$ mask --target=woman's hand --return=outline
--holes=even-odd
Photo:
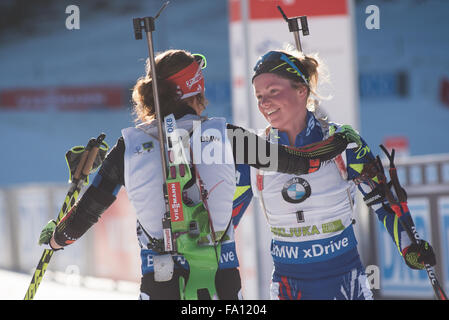
[[[333,126],[331,126],[329,131],[330,135],[333,135],[337,133],[341,135],[346,139],[348,143],[356,143],[359,149],[361,148],[363,144],[360,137],[359,133],[349,125],[342,125],[335,130],[336,128]]]
[[[57,250],[63,249],[63,247],[57,244],[54,239],[54,233],[56,226],[57,225],[55,220],[50,220],[41,232],[39,240],[39,245],[45,244],[49,245],[51,249],[56,251]]]
[[[425,269],[426,264],[433,266],[436,264],[436,258],[433,249],[429,243],[425,240],[421,240],[418,244],[413,244],[403,249],[402,254],[407,265],[412,269],[421,270]]]

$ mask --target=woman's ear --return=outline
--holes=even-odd
[[[296,89],[300,97],[307,97],[308,93],[308,87],[304,85],[301,85]]]
[[[197,95],[189,97],[185,99],[184,98],[185,103],[191,107],[197,114],[198,114],[202,113],[199,111],[202,109],[201,106],[200,102],[197,96]]]
[[[194,107],[196,103],[196,101],[195,96],[190,97],[186,98],[183,101],[188,105],[193,108],[194,108]]]

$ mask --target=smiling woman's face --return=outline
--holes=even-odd
[[[278,76],[272,73],[264,73],[257,76],[254,80],[253,84],[256,98],[257,98],[259,110],[270,124],[273,127],[285,132],[297,131],[299,126],[305,122],[307,111],[306,107],[307,95],[307,88],[302,86],[297,89],[292,86],[290,80]]]

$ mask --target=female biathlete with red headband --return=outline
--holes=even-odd
[[[234,227],[230,225],[236,186],[236,159],[255,168],[297,174],[317,170],[322,162],[333,158],[345,149],[350,138],[350,132],[339,134],[319,145],[314,145],[313,152],[271,144],[241,128],[226,123],[224,119],[200,117],[207,104],[204,92],[205,85],[202,69],[205,63],[204,57],[181,50],[167,50],[155,58],[162,120],[166,115],[173,114],[179,128],[191,133],[190,141],[191,147],[186,153],[192,151],[195,167],[207,191],[207,202],[215,234],[221,234],[221,254],[215,278],[217,297],[203,296],[198,298],[241,299],[241,285],[234,239]],[[182,256],[164,252],[162,219],[165,209],[162,188],[163,181],[157,129],[152,86],[153,80],[148,69],[147,75],[138,80],[133,91],[134,109],[139,125],[122,130],[122,135],[111,150],[91,185],[80,200],[57,226],[50,240],[50,247],[55,250],[72,243],[82,236],[99,218],[104,211],[113,203],[120,188],[124,186],[137,214],[137,234],[141,249],[141,299],[180,299],[180,278],[189,279],[189,262]],[[202,201],[196,182],[192,179],[191,185],[185,188],[182,197],[184,203],[195,203]],[[239,134],[247,138],[242,145],[238,146]],[[167,257],[173,260],[172,265],[162,258]],[[172,270],[167,270],[170,265],[174,266]],[[50,223],[49,228],[55,227]]]

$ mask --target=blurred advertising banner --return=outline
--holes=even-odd
[[[391,296],[425,298],[433,298],[433,290],[429,282],[427,274],[425,270],[411,270],[405,263],[402,257],[390,236],[380,223],[376,224],[377,229],[378,260],[381,276],[380,288],[382,296]],[[424,239],[432,239],[431,234],[430,204],[428,198],[409,198],[408,205],[411,212],[419,235]]]
[[[236,124],[256,129],[261,129],[267,126],[265,119],[259,114],[251,83],[253,68],[260,56],[271,50],[284,49],[288,43],[295,48],[293,33],[289,32],[288,26],[277,7],[281,6],[287,17],[307,16],[310,35],[304,36],[299,31],[303,50],[306,55],[317,53],[327,68],[330,76],[330,83],[324,83],[319,86],[318,91],[320,95],[331,99],[322,101],[321,106],[324,112],[329,115],[330,120],[340,123],[350,124],[357,128],[359,123],[357,78],[356,77],[356,62],[352,8],[352,2],[348,0],[324,0],[316,1],[294,0],[229,0],[230,24],[230,50],[233,117]]]
[[[87,87],[66,87],[44,88],[29,88],[5,89],[0,91],[0,109],[10,110],[43,111],[49,110],[70,111],[80,111],[105,108],[116,109],[123,107],[125,98],[124,88],[116,86],[91,86]]]
[[[449,79],[446,78],[442,78],[440,82],[440,102],[447,107],[449,107]]]
[[[12,230],[11,225],[12,224],[6,210],[7,206],[7,200],[5,192],[0,190],[0,232],[1,236],[0,247],[0,267],[10,269],[14,268],[12,254],[13,254],[12,239],[12,235],[11,234]]]
[[[55,218],[60,210],[67,191],[67,186],[57,185],[47,185],[29,184],[26,185],[3,189],[4,199],[2,217],[2,222],[6,222],[10,229],[9,232],[1,234],[0,239],[3,244],[9,244],[9,248],[10,254],[7,261],[11,259],[9,263],[0,262],[0,267],[6,267],[18,271],[29,272],[34,271],[42,254],[44,247],[38,245],[39,236],[42,229],[48,221]],[[70,266],[74,266],[86,275],[89,271],[87,256],[89,245],[89,235],[71,245],[67,250],[59,252],[53,256],[49,269],[52,270],[64,271]]]
[[[387,150],[391,153],[394,148],[395,152],[396,158],[403,157],[407,157],[410,155],[409,146],[409,138],[406,136],[388,136],[383,139],[383,144]]]
[[[439,217],[438,224],[440,228],[440,247],[441,245],[439,261],[443,267],[443,271],[442,273],[444,280],[443,286],[447,293],[449,290],[449,197],[447,196],[445,197],[440,197],[438,200],[438,209]]]
[[[102,215],[99,221],[94,225],[78,240],[63,250],[54,254],[50,264],[48,270],[89,276],[136,282],[140,282],[140,249],[137,241],[136,230],[136,216],[124,189],[119,192],[115,202]],[[0,268],[3,268],[30,273],[34,271],[42,254],[44,247],[38,245],[39,234],[48,221],[55,218],[59,211],[67,193],[67,185],[61,184],[28,184],[9,188],[0,188],[0,252]]]
[[[122,280],[140,282],[140,249],[137,241],[136,228],[136,216],[133,208],[128,199],[125,189],[123,187],[118,195],[116,200],[103,214],[100,220],[94,227],[94,254],[94,262],[95,276],[103,277],[118,280]]]

